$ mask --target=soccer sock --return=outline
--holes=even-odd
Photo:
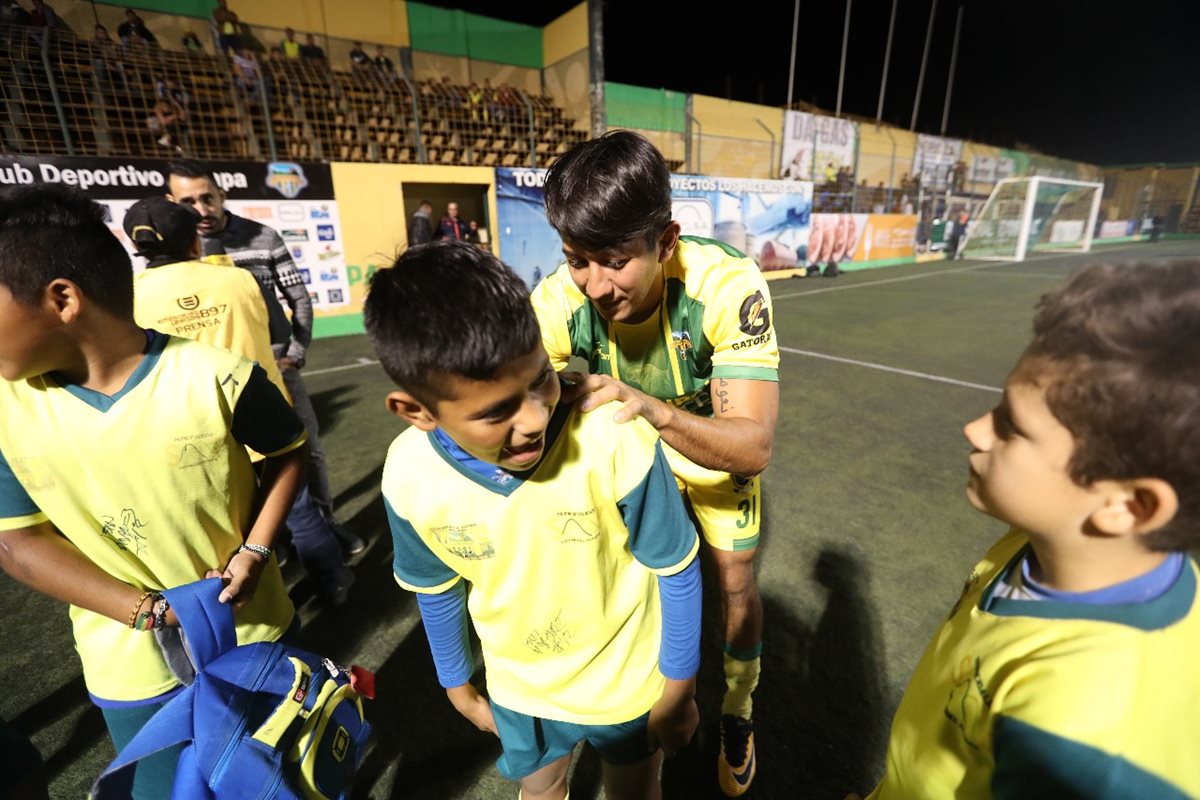
[[[736,648],[726,642],[724,657],[724,671],[727,689],[723,701],[722,714],[750,719],[752,715],[752,694],[758,683],[761,665],[761,643],[749,648]]]

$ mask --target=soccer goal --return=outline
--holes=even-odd
[[[1043,177],[1003,178],[998,182],[978,215],[970,222],[961,255],[968,258],[1020,261],[1025,259],[1030,251],[1061,252],[1089,252],[1104,184]]]

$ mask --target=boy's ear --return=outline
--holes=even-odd
[[[407,392],[400,388],[389,393],[385,399],[385,404],[389,412],[425,432],[433,431],[438,425],[437,421],[429,409],[423,403]]]
[[[672,220],[660,237],[657,244],[658,248],[658,262],[663,263],[670,260],[677,245],[681,234],[681,225],[676,221]]]
[[[57,278],[45,287],[43,298],[43,307],[63,323],[68,324],[76,320],[84,303],[83,294],[76,283],[67,279]]]
[[[1146,534],[1160,529],[1173,519],[1178,509],[1178,497],[1173,487],[1165,481],[1157,478],[1141,478],[1122,483],[1121,487],[1110,494],[1101,508],[1092,513],[1090,521],[1097,530],[1108,535]]]

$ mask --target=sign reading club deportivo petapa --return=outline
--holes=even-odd
[[[226,197],[226,209],[275,229],[284,239],[297,266],[309,273],[308,289],[318,310],[347,305],[349,297],[342,238],[330,167],[323,164],[287,162],[214,161],[207,164]],[[107,208],[106,221],[119,240],[133,253],[121,225],[126,210],[138,199],[168,193],[169,160],[157,159],[80,158],[49,156],[23,156],[2,154],[0,158],[0,191],[16,187],[43,184],[62,184],[80,189]],[[142,269],[142,259],[134,258],[135,269]]]

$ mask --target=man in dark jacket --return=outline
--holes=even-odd
[[[436,239],[443,239],[466,240],[467,224],[458,217],[458,204],[452,201],[447,206],[447,215],[440,219]]]
[[[409,247],[431,242],[433,238],[433,231],[431,218],[432,206],[430,200],[423,200],[416,211],[411,216],[408,227],[408,243]]]

